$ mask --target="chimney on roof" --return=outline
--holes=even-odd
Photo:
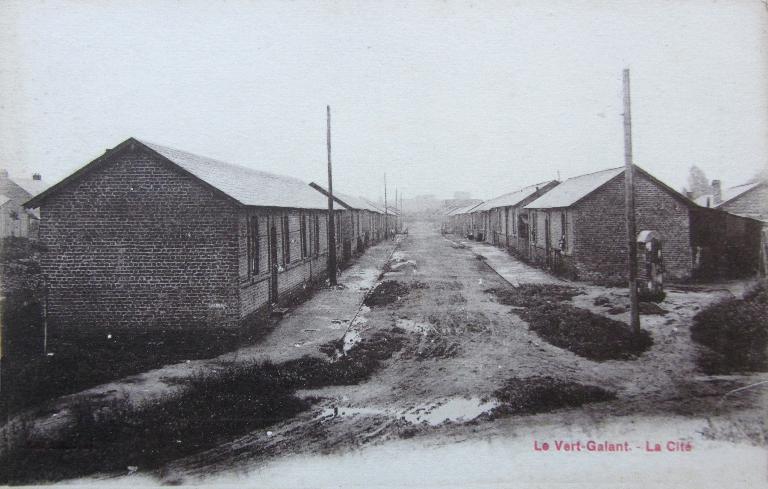
[[[711,183],[713,194],[713,205],[715,206],[719,205],[722,201],[722,186],[720,180],[712,180],[712,185]]]
[[[5,179],[7,179],[9,176],[7,169],[2,168],[1,170],[0,168],[0,178]]]
[[[32,179],[35,181],[41,181],[42,179],[42,177],[40,173],[35,173],[32,175]]]

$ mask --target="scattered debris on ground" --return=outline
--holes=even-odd
[[[390,258],[384,265],[379,276],[380,281],[388,275],[401,275],[407,272],[414,272],[417,268],[417,263],[413,260],[409,259],[402,251],[395,251]]]
[[[495,391],[494,395],[502,404],[492,410],[492,416],[500,416],[518,414],[531,414],[545,412],[567,407],[577,407],[587,403],[608,401],[616,398],[615,393],[593,385],[587,385],[546,376],[508,379],[502,387]]]
[[[616,315],[625,313],[629,311],[629,298],[625,295],[618,296],[600,295],[595,298],[593,302],[594,306],[603,306],[608,308],[606,312],[612,315]],[[639,313],[642,315],[665,315],[669,312],[654,302],[642,301],[639,304]]]
[[[701,311],[694,316],[690,334],[694,341],[709,348],[709,351],[702,351],[698,359],[699,365],[706,373],[728,373],[736,371],[768,371],[768,288],[764,282],[744,294],[744,298],[732,298],[717,303]]]

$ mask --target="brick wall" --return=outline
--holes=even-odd
[[[41,265],[48,282],[48,315],[50,328],[61,333],[76,329],[105,333],[121,329],[138,332],[172,328],[189,329],[212,326],[235,326],[238,321],[237,267],[238,227],[235,204],[205,187],[193,178],[182,174],[141,151],[114,156],[113,160],[49,197],[41,207],[40,239],[49,249],[41,257]]]
[[[570,224],[573,228],[573,252],[576,268],[580,279],[618,281],[626,277],[626,232],[624,194],[624,176],[620,175],[576,205]],[[692,259],[689,208],[684,204],[637,171],[635,200],[636,208],[636,228],[638,233],[643,230],[657,230],[661,235],[666,277],[677,279],[689,277],[692,269]]]
[[[238,246],[239,266],[238,270],[240,297],[240,317],[244,318],[251,314],[264,310],[270,303],[270,281],[272,269],[270,259],[270,232],[274,229],[277,245],[276,249],[278,270],[277,277],[277,289],[278,303],[284,303],[326,276],[327,258],[327,211],[315,210],[250,208],[239,213],[240,228]],[[301,218],[305,220],[306,255],[302,257]],[[288,240],[284,239],[283,219],[288,218]],[[248,264],[249,256],[259,256],[258,263]],[[247,224],[254,226],[254,222],[259,224],[251,228],[252,239],[249,241]],[[248,249],[249,243],[255,247],[254,236],[258,243],[258,249],[251,249],[250,255]],[[283,244],[287,242],[291,256],[286,255]],[[314,228],[317,217],[318,229]]]
[[[743,215],[762,220],[768,221],[768,184],[764,183],[733,200],[723,205],[719,209],[738,215]]]

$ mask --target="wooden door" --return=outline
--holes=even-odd
[[[278,303],[278,269],[279,265],[278,261],[277,238],[277,230],[273,219],[272,218],[269,230],[269,255],[270,277],[269,297],[271,303]]]
[[[545,222],[544,226],[545,236],[545,249],[546,263],[548,267],[552,267],[550,248],[551,250],[550,239],[551,241],[550,220],[550,216],[548,211],[545,215]]]

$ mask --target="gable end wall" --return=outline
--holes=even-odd
[[[624,176],[620,175],[575,205],[571,224],[573,228],[573,253],[579,278],[602,281],[620,281],[626,278],[626,228],[624,194]],[[635,200],[636,210],[636,229],[638,233],[643,230],[656,230],[662,235],[662,247],[667,278],[682,279],[690,277],[692,269],[692,258],[689,207],[637,171]]]
[[[726,203],[720,207],[720,209],[737,215],[747,216],[763,220],[768,222],[768,184],[765,183]]]
[[[237,287],[237,231],[236,204],[217,195],[191,176],[181,174],[154,157],[140,151],[121,155],[47,198],[41,209],[40,238],[49,250],[42,256],[42,268],[48,282],[48,308],[49,326],[63,333],[69,328],[105,333],[126,328],[131,330],[148,331],[161,329],[236,326],[239,313]]]

